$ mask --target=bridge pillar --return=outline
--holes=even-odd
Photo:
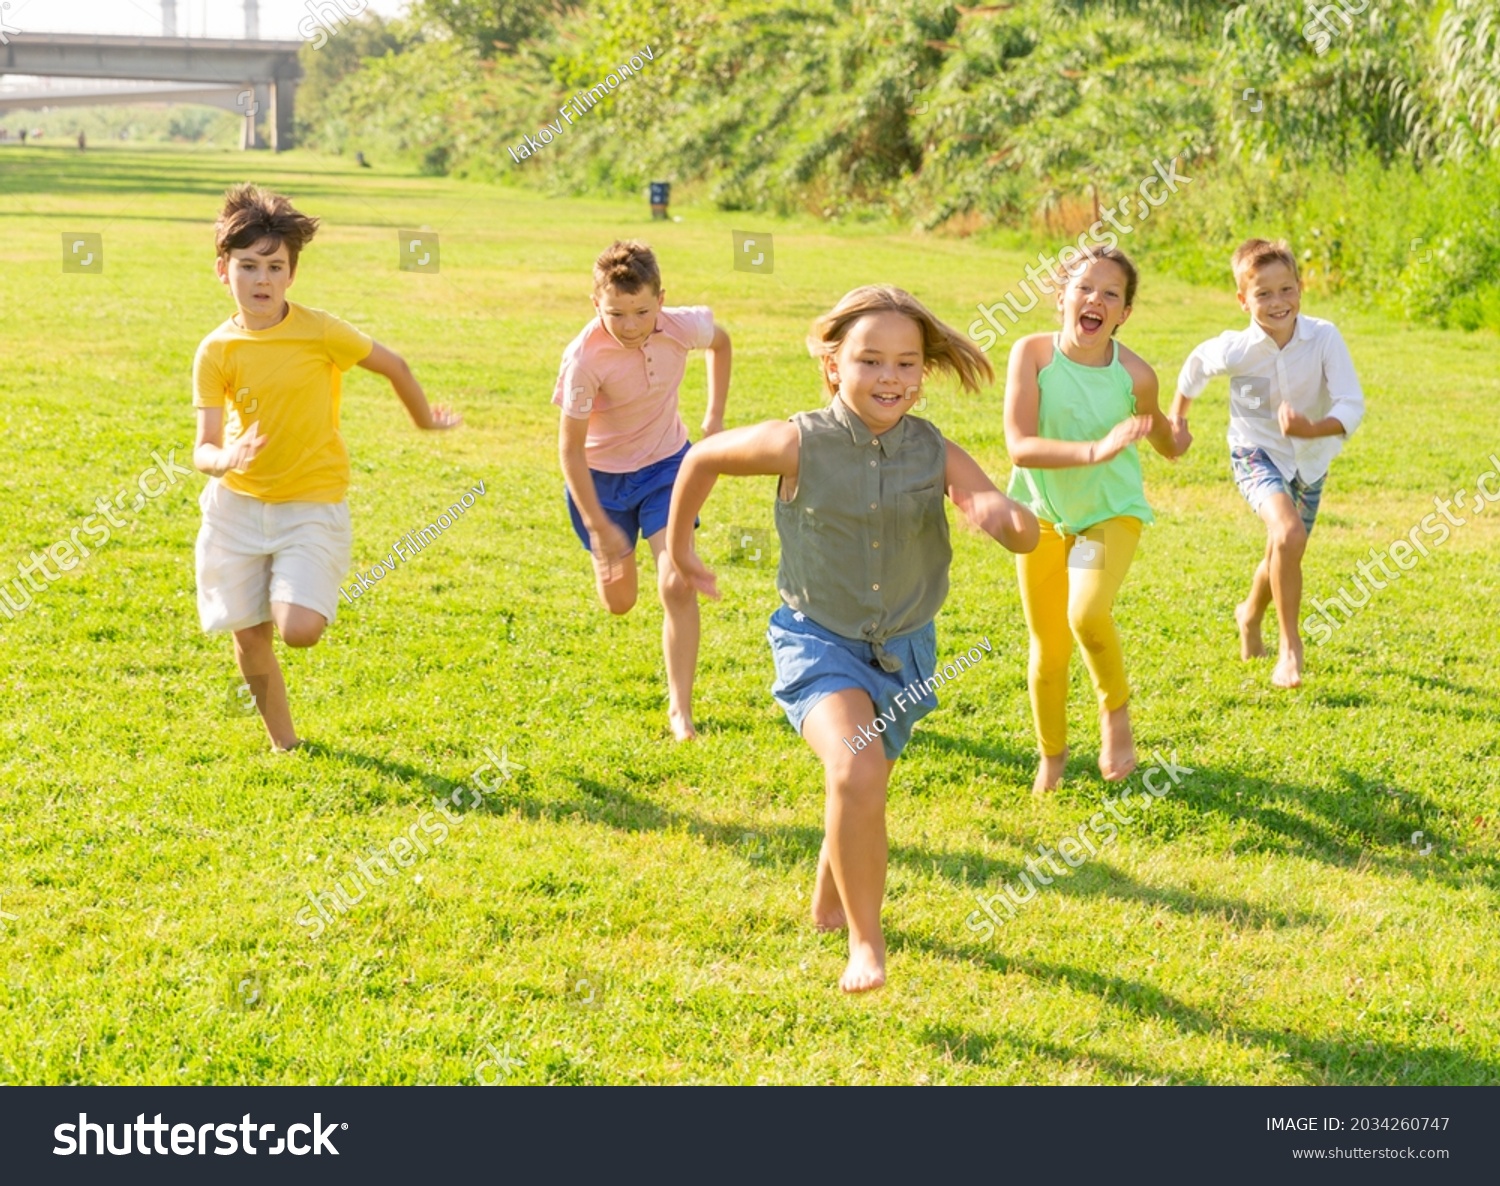
[[[289,77],[278,77],[271,82],[268,127],[272,150],[279,152],[292,148],[295,140],[294,116],[297,79]]]
[[[258,130],[263,122],[269,127],[273,118],[271,111],[271,90],[265,83],[255,83],[246,87],[239,97],[246,101],[239,104],[239,109],[243,115],[241,130],[241,150],[261,149],[267,147]]]

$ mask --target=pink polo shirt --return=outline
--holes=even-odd
[[[589,421],[585,450],[588,468],[609,473],[630,473],[671,456],[686,444],[689,436],[678,411],[678,394],[689,350],[709,348],[714,338],[714,319],[708,306],[662,308],[654,332],[644,345],[631,349],[623,348],[607,331],[596,316],[565,349],[552,401],[568,416]]]

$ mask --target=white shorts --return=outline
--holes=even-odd
[[[195,548],[198,609],[204,631],[239,631],[271,620],[270,602],[284,602],[312,609],[332,624],[341,587],[352,561],[352,532],[347,502],[331,503],[301,501],[270,503],[231,491],[218,480],[209,481],[198,501],[204,515]]]

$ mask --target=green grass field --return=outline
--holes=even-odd
[[[560,350],[589,316],[588,265],[614,236],[645,236],[660,253],[670,303],[708,303],[735,340],[730,425],[818,406],[822,390],[801,341],[810,320],[856,283],[904,285],[960,328],[1018,282],[1027,259],[970,242],[678,207],[682,223],[651,223],[647,208],[363,171],[317,156],[9,147],[1,151],[0,584],[171,449],[191,457],[190,364],[198,340],[233,311],[214,275],[211,224],[222,189],[247,178],[283,188],[326,225],[304,256],[292,298],[336,312],[408,357],[433,401],[456,403],[468,423],[454,434],[418,434],[385,383],[356,369],[344,390],[357,567],[366,568],[482,478],[488,493],[439,540],[349,607],[315,650],[281,654],[305,751],[273,756],[257,718],[236,713],[229,640],[200,633],[193,595],[198,473],[120,515],[127,525],[10,621],[0,613],[0,1012],[0,1080],[12,1083],[1494,1083],[1500,1080],[1496,686],[1498,506],[1468,521],[1318,648],[1301,691],[1274,692],[1268,663],[1239,662],[1231,616],[1264,537],[1228,478],[1224,384],[1199,402],[1194,450],[1176,466],[1145,457],[1156,514],[1119,603],[1141,752],[1175,753],[1194,773],[1094,859],[1043,891],[987,942],[964,922],[1040,845],[1077,831],[1110,793],[1092,768],[1098,738],[1084,672],[1074,664],[1074,776],[1057,796],[1035,797],[1023,629],[1011,557],[985,538],[956,530],[952,594],[939,620],[940,656],[990,640],[993,654],[947,689],[897,769],[890,798],[889,986],[853,999],[836,991],[844,940],[815,933],[805,917],[821,832],[821,769],[775,708],[764,622],[775,605],[771,481],[724,480],[706,508],[699,551],[719,569],[724,601],[705,605],[696,746],[669,743],[656,603],[615,621],[594,603],[586,558],[565,523],[550,394]],[[1338,321],[1364,380],[1369,417],[1334,468],[1306,567],[1309,599],[1351,585],[1357,562],[1417,525],[1438,496],[1472,489],[1499,444],[1494,338],[1399,324],[1309,295],[1303,310]],[[296,914],[486,761],[486,747],[521,765],[510,781],[313,939]],[[1166,392],[1193,344],[1242,320],[1231,292],[1171,283],[1142,258],[1143,286],[1123,339],[1156,366]],[[935,384],[925,413],[1003,480],[1002,388],[969,397]],[[427,227],[441,234],[441,274],[400,272],[396,230]],[[731,229],[775,234],[774,276],[732,271]],[[103,275],[62,273],[63,236],[102,233]],[[695,357],[682,396],[690,427],[702,416],[705,371]],[[746,532],[767,542],[758,563],[735,552]]]

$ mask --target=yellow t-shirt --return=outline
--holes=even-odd
[[[194,407],[226,407],[224,444],[231,445],[256,421],[267,442],[243,472],[227,472],[222,480],[228,489],[268,502],[304,501],[334,503],[344,500],[350,478],[349,457],[338,428],[342,373],[370,355],[372,338],[327,312],[288,302],[288,314],[276,327],[250,332],[227,320],[201,342],[193,363]]]

